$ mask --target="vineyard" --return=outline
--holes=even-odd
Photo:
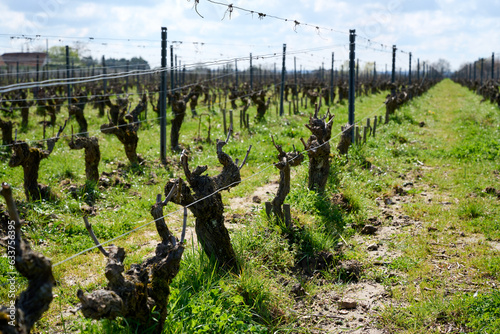
[[[0,243],[5,255],[0,258],[0,333],[469,333],[497,333],[500,326],[500,220],[500,91],[498,85],[498,60],[468,63],[449,76],[394,46],[377,46],[351,30],[337,53],[331,52],[331,68],[287,69],[285,57],[310,55],[317,49],[283,51],[179,65],[173,47],[167,48],[166,28],[162,28],[158,51],[161,66],[150,68],[144,64],[107,66],[104,56],[99,66],[74,65],[69,46],[59,65],[42,66],[38,57],[30,67],[0,69],[1,176]],[[393,68],[382,72],[366,57],[382,52]],[[251,64],[256,60],[274,62],[258,67]]]

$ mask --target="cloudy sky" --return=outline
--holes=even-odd
[[[356,56],[362,65],[375,60],[380,71],[391,64],[391,47],[394,43],[400,51],[397,55],[397,68],[408,69],[408,52],[413,52],[413,69],[417,60],[435,62],[440,58],[448,59],[454,71],[463,63],[483,57],[490,58],[493,51],[500,60],[500,0],[469,1],[457,0],[387,0],[383,1],[354,0],[348,1],[326,0],[219,0],[212,2],[200,0],[195,11],[195,0],[110,0],[106,1],[94,0],[81,1],[69,0],[0,0],[0,11],[3,15],[0,24],[0,53],[33,50],[44,50],[46,46],[80,45],[91,57],[129,58],[142,55],[153,66],[160,65],[160,27],[167,27],[169,44],[173,45],[181,64],[197,64],[253,55],[254,66],[272,67],[274,63],[280,64],[283,44],[287,45],[287,68],[294,67],[294,57],[298,68],[311,69],[323,65],[330,69],[332,52],[335,52],[335,67],[339,68],[348,58],[348,29],[356,29]],[[242,59],[238,66],[244,69],[248,61]],[[229,2],[234,5],[232,10],[227,6]]]

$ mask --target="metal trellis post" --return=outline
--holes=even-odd
[[[492,53],[491,68],[491,80],[494,80],[494,53]]]
[[[250,53],[250,66],[249,70],[250,74],[250,88],[253,92],[253,74],[252,57],[252,53]]]
[[[162,163],[166,163],[166,133],[167,129],[166,114],[166,93],[167,87],[166,76],[167,54],[167,28],[162,26],[161,31],[161,67],[162,69],[160,73],[161,77],[160,86],[160,99],[159,103],[160,119],[160,158]]]
[[[332,61],[330,77],[330,102],[333,106],[334,94],[334,52],[332,52]]]
[[[285,64],[286,60],[286,44],[283,44],[283,54],[282,67],[281,80],[280,99],[280,115],[281,117],[284,113],[283,99],[285,82],[285,76],[286,68]]]
[[[392,70],[391,83],[393,84],[391,90],[391,94],[394,95],[396,90],[395,87],[394,83],[395,84],[396,60],[396,49],[397,51],[396,45],[393,45],[392,58]]]
[[[419,83],[420,79],[420,66],[419,57],[417,60],[417,84]]]
[[[483,82],[483,74],[484,62],[484,58],[481,58],[480,71],[480,83],[482,86]]]
[[[349,124],[351,128],[351,138],[353,145],[356,139],[355,136],[355,129],[354,125],[355,117],[355,60],[355,38],[356,36],[354,28],[353,30],[350,30],[349,41],[349,84],[348,107],[348,116]]]
[[[238,88],[238,74],[237,59],[235,59],[235,87]]]
[[[410,51],[409,56],[409,85],[413,84],[412,83],[411,78],[412,80],[411,65],[412,58],[412,54]]]
[[[69,54],[69,46],[66,45],[65,52],[66,50],[66,74],[68,80],[70,77],[70,73]],[[71,86],[68,82],[67,86],[67,90],[68,106],[72,105],[71,104]]]
[[[102,64],[104,77],[103,82],[103,87],[104,95],[106,95],[107,87],[107,81],[106,77],[107,73],[107,70],[105,62],[105,58],[106,57],[102,56]]]

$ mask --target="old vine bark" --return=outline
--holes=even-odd
[[[42,255],[31,250],[29,243],[21,237],[21,225],[10,187],[6,182],[2,184],[1,194],[6,200],[9,212],[10,219],[14,221],[14,230],[9,230],[8,245],[14,247],[14,265],[18,272],[28,280],[28,287],[15,300],[15,302],[7,306],[0,306],[0,333],[8,334],[19,333],[25,334],[30,332],[35,322],[39,320],[44,312],[47,311],[53,298],[52,292],[55,282],[52,272],[52,266],[50,260]],[[10,251],[7,256],[11,256]]]
[[[171,180],[165,187],[165,193],[169,193],[173,186],[178,182],[180,186],[170,201],[183,206],[187,206],[196,218],[195,228],[198,239],[207,255],[216,259],[219,265],[223,267],[239,271],[239,267],[236,261],[236,257],[230,239],[229,233],[224,225],[223,206],[220,190],[228,189],[237,185],[240,181],[240,170],[243,166],[250,151],[251,145],[247,151],[247,155],[239,167],[237,159],[235,163],[230,156],[221,150],[226,144],[231,134],[231,128],[225,141],[217,140],[217,156],[219,161],[223,166],[221,173],[212,177],[205,175],[200,175],[207,170],[207,166],[197,166],[194,171],[190,171],[188,164],[188,156],[184,151],[181,157],[181,162],[188,185],[182,179],[176,180]]]
[[[5,121],[0,118],[0,126],[2,133],[2,145],[9,145],[13,143],[13,135],[12,137],[13,129],[13,123],[9,120],[5,120]],[[11,146],[7,146],[7,147],[9,151],[11,150]]]
[[[138,118],[139,114],[147,108],[147,96],[144,94],[141,101],[131,113],[126,113],[126,109],[121,108],[117,108],[118,115],[111,113],[111,117],[108,119],[110,123],[101,125],[101,132],[107,134],[114,134],[124,146],[126,155],[132,165],[142,163],[143,159],[137,153],[137,148],[138,140],[137,131],[139,128],[139,122]],[[115,116],[116,116],[116,120],[114,120]]]
[[[314,116],[309,119],[309,123],[305,125],[312,133],[307,143],[302,139],[301,140],[306,150],[308,150],[309,162],[308,189],[320,192],[324,192],[328,178],[330,163],[330,146],[329,141],[331,137],[332,126],[334,115],[330,115],[329,110],[324,118],[318,119],[318,106],[316,106],[316,110]],[[329,119],[325,124],[325,119]]]
[[[70,117],[74,116],[76,120],[79,125],[79,136],[88,136],[88,124],[85,118],[84,114],[83,109],[82,109],[76,105],[70,105],[69,108],[68,112]]]
[[[157,246],[155,256],[139,264],[132,264],[130,269],[124,274],[124,266],[125,252],[123,248],[111,245],[106,252],[100,245],[99,250],[107,257],[105,273],[108,283],[106,289],[96,290],[89,294],[85,294],[82,290],[78,290],[77,295],[82,305],[81,310],[85,317],[95,319],[113,319],[119,316],[136,320],[140,325],[139,332],[145,331],[156,324],[155,333],[159,333],[163,331],[170,291],[170,284],[179,271],[181,258],[184,250],[183,239],[185,233],[186,223],[184,226],[181,239],[179,242],[170,232],[163,218],[163,208],[168,202],[174,191],[172,191],[165,201],[161,201],[161,194],[151,209],[151,213],[155,221],[158,232],[162,240]],[[86,226],[95,243],[99,244],[93,232],[91,226],[85,218]],[[153,319],[153,311],[158,312],[159,319]]]
[[[277,193],[271,204],[272,204],[272,209],[275,215],[279,220],[284,221],[284,216],[282,206],[284,202],[286,197],[290,191],[290,167],[294,167],[300,165],[303,161],[304,157],[301,153],[294,150],[294,152],[284,152],[281,145],[277,145],[274,141],[273,136],[272,139],[273,143],[278,152],[278,163],[274,164],[276,168],[278,168],[280,172],[280,179],[278,188]]]
[[[67,144],[69,144],[70,149],[85,149],[85,168],[86,176],[87,180],[97,182],[99,181],[99,175],[98,168],[100,160],[100,151],[99,147],[98,138],[93,136],[91,137],[78,137],[74,138],[73,135],[71,141]]]
[[[179,135],[180,131],[186,112],[187,104],[193,96],[198,96],[197,90],[193,89],[194,90],[182,97],[180,93],[176,92],[173,96],[172,101],[172,110],[174,117],[171,122],[171,151],[178,151],[181,149],[179,145]]]
[[[61,126],[56,136],[47,140],[47,150],[29,146],[25,141],[14,141],[12,148],[12,154],[9,162],[9,166],[12,167],[22,166],[24,173],[24,188],[26,197],[28,201],[34,201],[42,199],[50,199],[51,195],[47,186],[38,183],[38,173],[41,160],[49,157],[53,150],[55,145],[66,125],[66,121],[63,126]]]

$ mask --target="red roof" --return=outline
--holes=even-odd
[[[9,66],[15,66],[19,63],[20,66],[30,66],[34,67],[37,66],[37,61],[40,66],[42,66],[46,63],[46,53],[40,52],[33,52],[29,53],[20,52],[16,53],[4,53],[0,58],[0,66],[2,65],[1,62]]]

